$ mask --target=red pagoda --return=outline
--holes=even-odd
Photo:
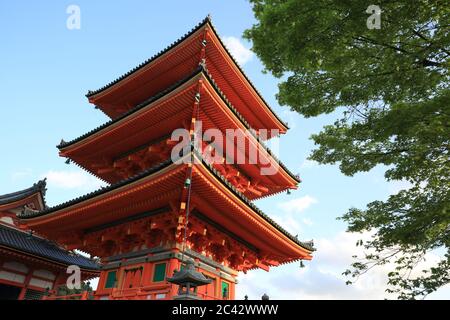
[[[188,258],[190,271],[200,272],[204,285],[198,287],[195,294],[202,299],[234,299],[236,278],[239,272],[260,268],[268,271],[270,267],[305,259],[311,260],[312,244],[299,241],[257,208],[251,201],[297,187],[300,179],[281,164],[263,144],[263,140],[273,138],[273,132],[285,133],[288,128],[274,113],[248,79],[222,43],[208,17],[190,32],[166,49],[108,85],[87,95],[89,101],[111,118],[109,122],[69,142],[62,141],[59,146],[60,154],[110,185],[94,192],[51,208],[24,213],[19,217],[33,230],[71,249],[78,249],[101,258],[102,267],[95,299],[171,299],[177,296],[178,286],[166,280],[184,268]],[[209,145],[203,142],[182,157],[195,160],[177,162],[171,157],[172,149],[178,142],[171,139],[173,130],[183,128],[192,134],[200,121],[203,131],[213,128],[224,132],[229,129],[249,130],[254,133],[245,136],[245,147],[232,140],[233,149],[224,151],[224,161],[211,163],[205,155]],[[259,162],[228,163],[225,158],[238,154],[248,160],[251,146],[261,149]],[[278,169],[273,175],[261,175],[261,166],[275,165]],[[260,134],[262,129],[270,129],[267,137]]]

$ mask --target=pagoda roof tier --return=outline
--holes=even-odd
[[[159,214],[165,212],[177,220],[179,216],[180,201],[184,186],[184,182],[189,164],[177,164],[168,160],[155,167],[145,171],[133,177],[60,205],[38,212],[23,213],[20,217],[29,226],[52,239],[66,238],[73,234],[73,239],[82,240],[87,231],[92,232],[113,225],[119,220],[128,219],[139,217],[156,210]],[[193,165],[191,210],[199,211],[208,218],[258,249],[266,256],[279,263],[286,263],[301,259],[311,259],[311,254],[314,249],[310,244],[301,242],[281,227],[259,209],[229,183],[196,152],[194,152],[196,161]]]
[[[7,211],[23,207],[24,206],[33,203],[36,209],[42,210],[46,206],[45,202],[46,184],[46,179],[39,181],[32,186],[26,189],[7,194],[0,195],[0,211]]]
[[[257,136],[253,134],[251,128],[242,116],[218,88],[216,84],[204,67],[200,66],[189,76],[116,118],[81,136],[69,142],[63,142],[58,146],[61,156],[70,158],[81,167],[100,178],[110,183],[114,183],[162,161],[170,155],[171,148],[178,142],[170,140],[171,132],[182,127],[189,129],[194,116],[202,120],[203,130],[216,128],[224,132],[228,129],[237,129],[247,133],[245,143],[245,149],[238,152],[245,153],[246,163],[236,164],[233,170],[241,171],[247,177],[242,177],[242,183],[247,183],[252,191],[246,192],[247,197],[254,199],[276,193],[290,188],[294,189],[300,181],[298,177],[290,172],[273,154]],[[250,145],[260,150],[259,155],[262,159],[257,163],[248,162]],[[277,168],[274,175],[261,175],[261,168],[270,166]],[[198,108],[200,113],[194,115],[194,107],[198,91],[201,92]],[[235,156],[224,152],[234,152],[234,150],[222,150],[224,156]],[[218,165],[216,166],[225,175],[226,167]],[[251,187],[249,181],[253,181],[256,185]],[[229,172],[230,176],[237,172]]]
[[[87,95],[88,99],[110,117],[114,119],[143,101],[149,97],[158,93],[192,72],[199,64],[203,64],[207,67],[218,84],[230,101],[251,125],[254,129],[277,129],[284,134],[289,127],[276,115],[253,85],[224,45],[208,17],[183,37],[156,55],[107,85],[96,91],[90,91]]]
[[[74,253],[69,252],[52,242],[28,232],[21,231],[17,229],[0,224],[0,248],[6,252],[14,252],[35,257],[36,259],[50,261],[53,263],[61,264],[66,266],[71,265],[76,265],[85,270],[88,270],[94,273],[93,275],[98,275],[100,266],[97,262]]]

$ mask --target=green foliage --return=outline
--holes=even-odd
[[[81,283],[80,289],[73,288],[75,289],[69,289],[66,285],[62,285],[58,287],[56,295],[59,296],[66,296],[80,294],[86,291],[92,293],[93,290],[91,286],[89,281],[87,282],[81,282]]]
[[[372,240],[359,244],[373,252],[358,260],[344,274],[356,278],[374,267],[388,263],[394,263],[393,271],[389,273],[389,292],[396,292],[400,298],[414,298],[427,295],[450,282],[450,157],[450,99],[449,76],[450,38],[450,7],[447,1],[382,1],[375,3],[381,7],[381,29],[370,30],[366,27],[368,0],[251,0],[257,22],[244,36],[253,42],[253,49],[261,59],[269,72],[282,79],[277,97],[281,105],[287,105],[307,118],[339,110],[340,118],[312,137],[317,147],[309,158],[324,164],[339,163],[342,173],[351,176],[381,164],[387,166],[385,179],[408,182],[411,187],[391,196],[385,201],[373,201],[365,210],[351,209],[341,218],[348,223],[350,232],[375,232]],[[441,261],[436,265],[417,272],[417,267],[428,252],[440,252]]]

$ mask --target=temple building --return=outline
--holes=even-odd
[[[99,276],[99,266],[96,262],[66,250],[55,243],[35,234],[21,224],[16,216],[25,210],[37,212],[45,210],[45,191],[46,183],[43,179],[28,189],[0,196],[0,300],[37,300],[56,289],[60,285],[65,285],[68,275],[66,271],[68,266],[75,265],[81,268],[82,280]]]
[[[155,56],[101,89],[87,93],[88,101],[111,118],[107,123],[69,142],[62,141],[58,147],[62,156],[110,185],[96,191],[53,207],[40,207],[19,213],[20,221],[40,235],[65,246],[67,250],[78,249],[100,258],[102,265],[98,287],[94,295],[96,299],[172,299],[180,296],[179,284],[196,287],[189,295],[204,299],[234,299],[238,273],[260,268],[267,271],[272,267],[312,258],[313,247],[311,242],[303,242],[290,234],[254,205],[251,201],[297,188],[300,179],[286,168],[265,145],[264,141],[286,132],[289,128],[270,108],[226,49],[208,17],[186,35]],[[224,161],[211,161],[211,144],[202,140],[197,146],[193,143],[195,127],[201,122],[201,134],[210,129],[217,129],[224,133],[230,129],[252,132],[245,136],[243,145],[234,140],[228,142],[233,147],[220,149]],[[174,159],[171,151],[179,142],[172,139],[172,133],[181,127],[190,133],[189,151]],[[278,168],[272,175],[262,174],[260,170],[269,166]],[[251,148],[259,150],[259,161],[251,161]],[[226,161],[239,156],[246,161],[236,163]],[[267,128],[268,135],[261,134]],[[182,279],[183,274],[191,280]]]

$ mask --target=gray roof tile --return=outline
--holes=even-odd
[[[0,225],[0,246],[6,247],[30,254],[38,256],[67,265],[78,265],[81,269],[95,270],[99,270],[99,264],[89,259],[82,256],[70,253],[54,243],[50,241],[16,229],[2,225]]]

